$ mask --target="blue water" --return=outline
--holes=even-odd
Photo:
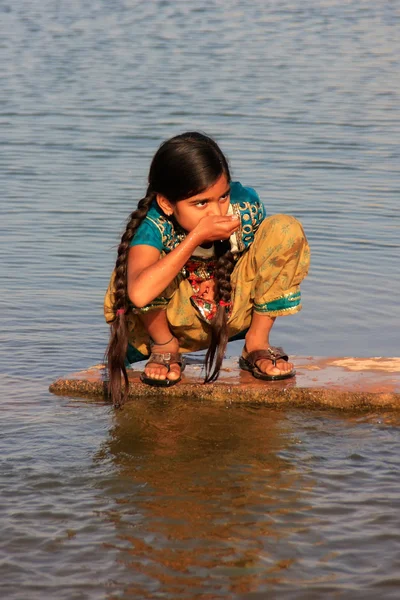
[[[400,278],[399,260],[400,124],[400,4],[396,1],[285,0],[244,4],[235,0],[186,3],[179,1],[54,2],[29,0],[16,3],[0,1],[0,278],[0,379],[1,383],[0,572],[4,599],[191,598],[319,598],[322,594],[338,597],[398,598],[400,545],[398,485],[399,457],[398,416],[391,414],[352,415],[268,411],[264,409],[138,403],[117,415],[106,405],[52,397],[46,390],[54,378],[101,361],[108,335],[102,314],[102,301],[125,220],[145,190],[149,162],[161,140],[191,128],[213,134],[229,158],[234,178],[257,189],[269,213],[287,212],[301,219],[312,248],[312,271],[302,287],[304,308],[300,315],[278,320],[272,339],[292,354],[331,356],[399,356]]]

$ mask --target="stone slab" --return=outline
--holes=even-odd
[[[145,363],[137,363],[129,371],[129,400],[139,397],[173,398],[233,403],[261,403],[273,406],[294,406],[306,408],[333,408],[353,410],[386,409],[400,409],[400,358],[355,358],[309,357],[299,356],[290,358],[295,364],[297,372],[294,378],[282,381],[268,382],[257,380],[249,373],[238,369],[238,357],[228,357],[224,362],[218,382],[203,385],[203,359],[190,354],[187,358],[188,363],[181,382],[170,388],[151,387],[140,382],[139,375]],[[55,381],[49,388],[52,393],[59,395],[85,397],[95,399],[107,399],[107,374],[103,364],[99,364]]]

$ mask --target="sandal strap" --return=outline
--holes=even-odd
[[[269,346],[268,351],[270,351],[271,355],[274,355],[275,360],[277,360],[281,359],[287,361],[289,360],[289,356],[286,353],[282,347]]]
[[[151,353],[149,358],[147,364],[152,363],[162,365],[170,368],[170,365],[176,363],[182,368],[183,362],[183,358],[181,353],[175,352],[171,352],[169,353]]]
[[[274,347],[272,346],[267,349],[262,349],[253,351],[248,353],[248,355],[244,357],[245,359],[252,367],[256,367],[256,363],[260,360],[265,359],[271,360],[274,366],[276,366],[276,362],[281,359],[287,361],[288,361],[288,356],[281,347]]]

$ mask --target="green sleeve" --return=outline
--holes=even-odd
[[[163,248],[162,238],[161,233],[157,226],[149,219],[145,218],[137,230],[129,246],[144,245],[148,245],[156,248],[161,251]]]

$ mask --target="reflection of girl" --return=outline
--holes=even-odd
[[[113,547],[122,549],[117,561],[126,571],[126,577],[115,577],[129,581],[129,587],[121,597],[128,598],[243,598],[247,595],[264,598],[262,591],[296,576],[308,558],[309,546],[299,548],[293,542],[294,535],[307,524],[311,486],[309,477],[303,478],[294,446],[297,442],[290,422],[282,411],[270,408],[234,405],[221,410],[221,405],[187,400],[170,402],[150,402],[139,398],[115,416],[108,438],[104,440],[96,461],[107,465],[109,476],[98,484],[108,502],[110,519],[118,539]],[[116,598],[118,587],[114,587],[112,597]]]
[[[111,395],[117,404],[126,393],[121,387],[121,372],[127,384],[125,361],[134,362],[150,356],[141,379],[150,385],[169,386],[179,382],[183,364],[180,352],[189,352],[207,348],[206,363],[206,383],[217,379],[228,339],[247,330],[240,366],[262,379],[280,379],[294,376],[293,367],[282,349],[269,347],[269,334],[276,317],[297,312],[301,309],[299,284],[307,273],[309,261],[309,249],[302,227],[293,217],[281,215],[266,218],[264,208],[255,191],[231,180],[226,158],[213,140],[199,133],[190,132],[175,137],[163,143],[151,162],[147,192],[130,218],[118,249],[116,265],[105,299],[105,315],[112,328],[107,354]]]

